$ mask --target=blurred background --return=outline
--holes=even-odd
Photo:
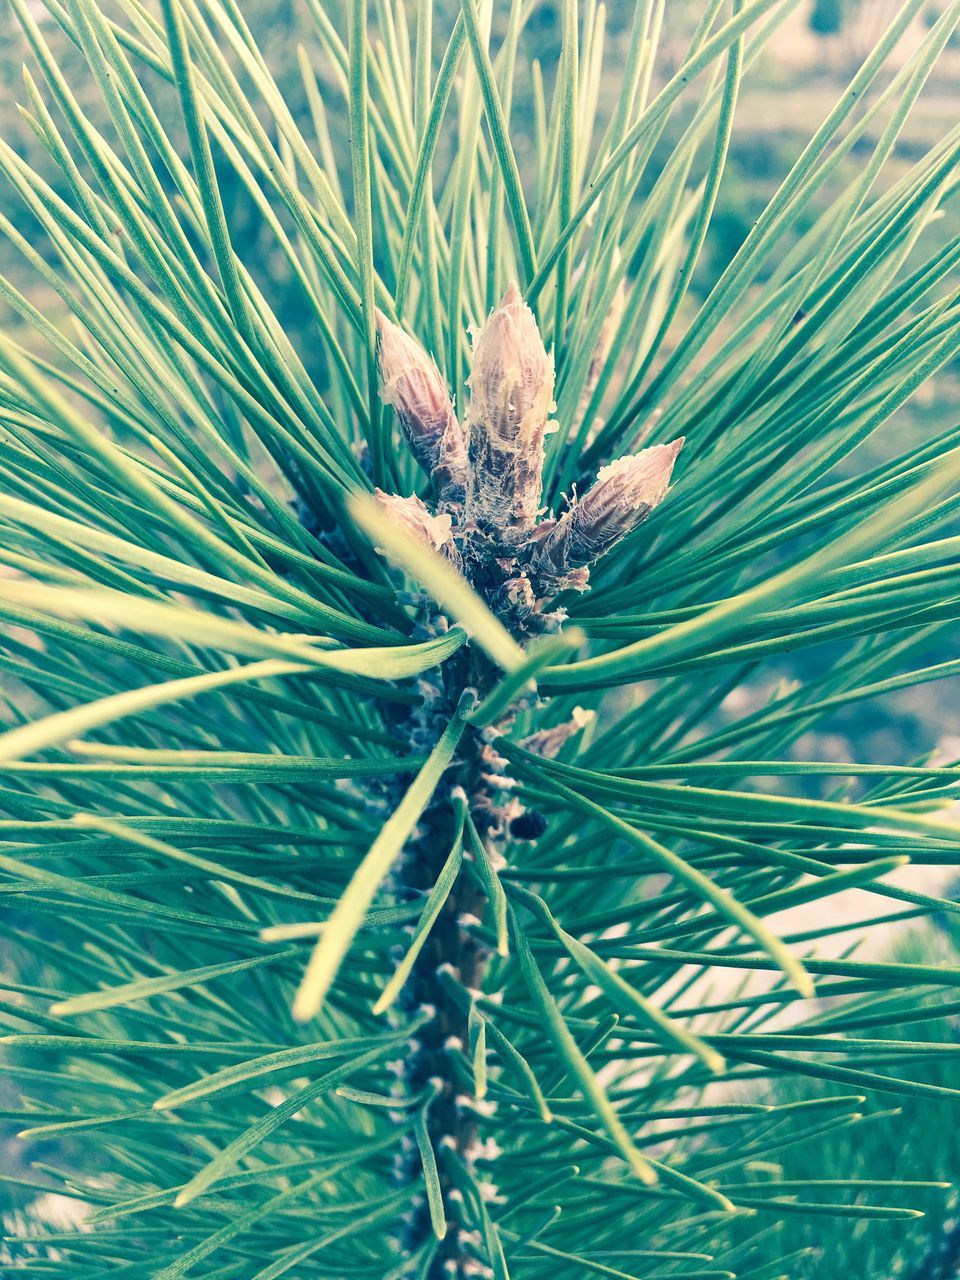
[[[675,330],[679,334],[898,7],[898,0],[803,0],[785,22],[743,84],[729,159],[705,252]],[[960,1275],[960,1240],[955,1193],[930,1194],[928,1216],[915,1224],[797,1218],[771,1240],[771,1258],[811,1244],[819,1250],[814,1260],[798,1261],[788,1275],[829,1278],[844,1271],[856,1280],[956,1280]],[[846,709],[795,744],[798,755],[810,759],[906,763],[936,755],[941,762],[960,758],[960,687],[953,681],[923,685]],[[832,1166],[877,1178],[953,1178],[960,1175],[960,1148],[954,1107],[917,1098],[897,1124],[857,1128],[857,1150],[839,1150],[844,1133],[792,1154],[791,1177],[816,1177]],[[305,45],[324,90],[334,147],[345,144],[346,116],[341,83],[316,52],[307,5],[300,0],[242,0],[242,8],[295,115],[309,115],[296,60],[296,45]],[[237,247],[254,269],[321,389],[326,376],[308,322],[272,238],[262,236],[258,217],[226,168],[220,179]],[[955,36],[910,119],[881,183],[888,187],[956,122],[960,98],[960,40]],[[956,424],[960,403],[960,364],[921,388],[908,407],[858,451],[847,466],[867,469],[885,453],[902,452],[913,441]],[[0,235],[0,271],[51,321],[70,325],[67,304],[43,278],[42,265],[54,253],[8,190],[0,187],[0,217],[40,258],[31,262],[6,234]],[[25,42],[6,6],[0,12],[0,135],[42,169],[42,151],[20,106],[29,101],[21,67],[29,58]],[[56,1150],[21,1147],[7,1122],[0,1138],[0,1208],[15,1214],[30,1205],[51,1220],[75,1217],[68,1200],[24,1192],[12,1184],[18,1175],[43,1183],[32,1162],[56,1164]],[[866,951],[886,958],[958,961],[959,934],[948,917],[873,929]],[[832,659],[823,646],[767,664],[754,683],[738,689],[721,713],[736,714],[763,704],[780,681],[800,681]],[[30,6],[58,54],[70,88],[94,123],[105,119],[96,86],[81,57],[59,35],[40,0]],[[607,73],[600,87],[600,121],[604,123],[618,95],[616,70],[627,47],[633,0],[610,0],[606,8]],[[703,7],[699,0],[668,0],[658,76],[662,82],[677,69]],[[544,0],[532,14],[524,47],[547,69],[556,66],[561,22],[556,4]],[[518,75],[513,111],[513,133],[521,168],[533,158],[531,76]],[[906,882],[947,897],[958,897],[953,871],[934,867],[908,870]],[[836,900],[836,925],[847,926],[877,913],[868,895],[854,891]],[[693,94],[666,131],[651,169],[658,171],[695,103]],[[901,59],[911,53],[942,6],[933,2],[900,44]],[[0,1067],[0,1125],[18,1105],[18,1082]],[[159,112],[167,124],[179,118],[170,88],[157,78],[150,86]],[[28,346],[38,341],[0,297],[0,325]],[[798,913],[771,922],[791,935],[825,923],[820,905],[817,920]],[[435,30],[447,31],[459,4],[435,0]],[[960,234],[956,209],[948,200],[938,235]],[[855,927],[837,935],[833,950],[863,949]],[[846,161],[854,167],[875,140],[869,135]],[[324,4],[341,32],[347,24],[337,2]],[[947,1083],[948,1068],[931,1068],[927,1078]],[[25,690],[7,687],[7,697],[26,697]],[[0,978],[6,974],[0,942]],[[52,162],[43,173],[55,182]]]

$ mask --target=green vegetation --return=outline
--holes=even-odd
[[[5,1264],[44,1276],[272,1277],[757,1280],[833,1274],[812,1243],[827,1222],[874,1267],[918,1265],[949,1210],[936,1143],[890,1161],[923,1115],[947,1132],[959,1098],[956,951],[861,959],[831,915],[833,898],[855,886],[871,901],[865,926],[958,913],[957,903],[892,873],[960,862],[960,762],[808,759],[802,745],[833,716],[958,675],[960,428],[942,420],[876,451],[882,429],[960,353],[956,196],[960,127],[905,162],[896,146],[960,19],[954,0],[901,52],[928,6],[906,0],[744,236],[718,254],[713,226],[743,85],[794,6],[786,0],[709,0],[673,72],[659,74],[664,4],[638,0],[627,23],[597,5],[305,0],[294,21],[302,46],[253,33],[237,0],[45,0],[11,0],[30,58],[23,99],[29,146],[0,140],[5,236],[22,261],[0,288],[15,323],[0,335],[0,653],[7,729],[0,736],[0,890],[4,898],[3,1072],[16,1079]],[[84,1223],[59,1229],[30,1207],[47,1190],[77,1201]],[[780,932],[769,919],[810,902],[823,909],[819,928]],[[772,678],[800,650],[803,682]]]

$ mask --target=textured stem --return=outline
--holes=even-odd
[[[476,990],[483,986],[489,951],[467,927],[468,920],[481,918],[487,903],[484,891],[471,871],[471,854],[465,849],[464,862],[442,910],[415,961],[397,1003],[404,1015],[432,1011],[398,1066],[404,1095],[433,1094],[425,1126],[435,1156],[448,1229],[426,1274],[427,1280],[462,1280],[484,1274],[486,1269],[463,1246],[471,1225],[458,1220],[461,1197],[450,1169],[455,1162],[473,1173],[479,1146],[475,1113],[484,1106],[455,1067],[455,1057],[468,1044],[467,1009],[451,990]],[[458,800],[467,806],[479,831],[488,833],[495,810],[489,786],[484,780],[484,745],[478,733],[466,731],[457,758],[427,811],[394,876],[394,890],[400,898],[420,898],[433,888],[457,837]],[[447,663],[435,684],[423,683],[424,706],[411,713],[406,728],[412,740],[433,736],[459,701],[463,688],[481,686],[492,678],[478,669],[475,657]],[[434,1230],[425,1196],[405,1225],[400,1245],[404,1255],[414,1257]],[[398,1159],[397,1177],[401,1183],[422,1182],[421,1152],[411,1138]]]

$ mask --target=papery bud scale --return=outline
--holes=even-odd
[[[473,370],[468,381],[471,394],[468,421],[467,518],[480,528],[503,537],[507,541],[518,541],[534,524],[540,507],[545,437],[553,404],[554,374],[553,361],[544,346],[533,314],[524,302],[516,284],[512,284],[475,339]]]

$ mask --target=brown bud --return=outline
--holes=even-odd
[[[541,730],[520,741],[520,745],[529,751],[546,758],[552,758],[556,756],[564,744],[572,737],[586,728],[596,717],[595,711],[578,707],[574,707],[571,719],[546,729]]]
[[[471,394],[468,421],[467,517],[483,528],[514,541],[535,523],[540,504],[545,437],[553,404],[554,364],[545,348],[533,315],[515,283],[510,285],[499,306],[495,308],[474,341],[473,370],[468,381]]]
[[[381,400],[394,408],[408,443],[417,461],[431,478],[438,497],[449,502],[463,502],[466,471],[466,449],[463,433],[456,418],[452,401],[436,362],[401,328],[378,310],[377,318]]]
[[[431,547],[459,567],[460,556],[452,537],[452,520],[449,514],[433,515],[417,496],[404,497],[387,493],[377,487],[374,495],[380,507],[390,519],[420,541]]]
[[[668,489],[675,461],[684,441],[681,437],[667,444],[656,445],[614,461],[600,470],[596,481],[583,498],[572,504],[540,540],[536,547],[535,564],[538,577],[552,588],[586,585],[583,570],[602,556],[609,548],[636,528],[662,500]]]
[[[518,623],[525,621],[534,611],[537,602],[534,590],[530,581],[524,574],[506,579],[494,592],[490,600],[491,605],[501,618],[509,618]]]

